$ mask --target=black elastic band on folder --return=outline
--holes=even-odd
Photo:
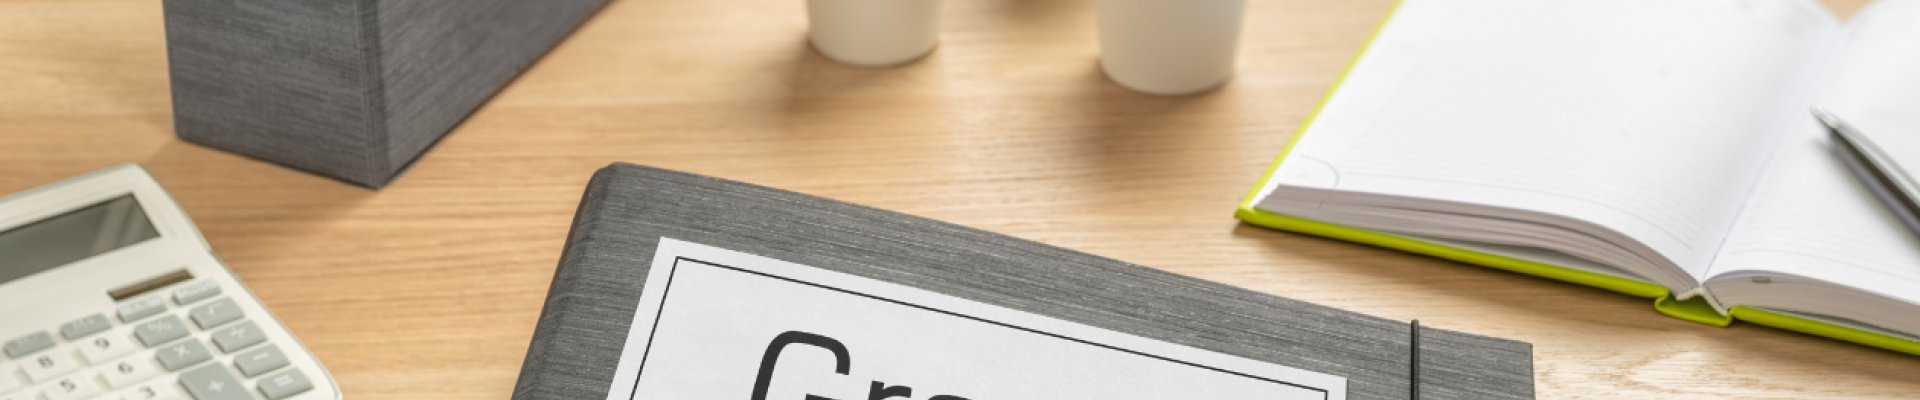
[[[1420,322],[1416,319],[1411,322],[1411,333],[1410,340],[1411,348],[1410,352],[1411,356],[1410,369],[1410,400],[1418,400],[1420,391],[1420,360],[1419,356],[1420,352]]]

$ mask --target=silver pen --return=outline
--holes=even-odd
[[[1911,229],[1920,235],[1920,185],[1888,155],[1853,127],[1826,110],[1816,107],[1813,111],[1814,116],[1827,126],[1836,150],[1848,166]]]

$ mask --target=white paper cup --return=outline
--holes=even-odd
[[[1246,0],[1098,0],[1097,7],[1102,69],[1114,81],[1133,90],[1152,94],[1175,95],[1201,92],[1223,85],[1233,73]]]
[[[810,25],[809,38],[814,47],[828,57],[843,63],[866,66],[881,66],[899,64],[917,59],[931,51],[938,42],[938,25],[942,0],[806,0]]]

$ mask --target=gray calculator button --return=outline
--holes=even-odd
[[[191,309],[190,314],[191,319],[202,329],[208,329],[240,318],[244,315],[235,302],[230,298],[222,298],[222,299]]]
[[[216,281],[210,280],[203,280],[201,281],[192,283],[174,290],[173,295],[175,301],[182,306],[218,295],[222,292]]]
[[[29,335],[13,339],[4,344],[4,350],[7,355],[12,358],[21,358],[32,353],[53,347],[55,344],[53,337],[45,332],[39,332]]]
[[[59,328],[63,337],[69,340],[75,340],[88,335],[109,329],[111,325],[108,319],[104,315],[97,314],[64,324]]]
[[[224,364],[212,364],[189,371],[180,375],[180,383],[195,400],[254,400],[240,381],[225,369]]]
[[[258,384],[259,390],[271,400],[280,400],[312,389],[312,384],[299,369],[291,369],[261,379]]]
[[[238,350],[257,344],[266,340],[264,333],[250,320],[224,328],[214,330],[212,336],[213,343],[225,353],[232,353]]]
[[[235,367],[249,378],[263,374],[287,365],[289,360],[274,344],[266,347],[237,356],[234,360]]]
[[[157,360],[169,371],[175,371],[210,359],[212,355],[209,349],[199,340],[191,340],[166,347],[156,351]]]
[[[135,326],[135,336],[147,347],[154,347],[187,335],[188,329],[184,322],[174,315]]]
[[[131,323],[137,320],[163,312],[166,308],[164,300],[159,297],[150,297],[125,304],[119,307],[117,312],[122,322]]]

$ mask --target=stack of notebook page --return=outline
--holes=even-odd
[[[1920,0],[1885,0],[1872,4],[1844,23],[1812,0],[1717,1],[1595,0],[1545,2],[1522,0],[1406,0],[1398,6],[1235,214],[1249,223],[1444,257],[1657,299],[1656,309],[1676,317],[1721,326],[1741,320],[1920,355],[1920,240],[1848,172],[1809,110],[1816,104],[1848,117],[1864,130],[1908,135],[1883,142],[1920,143]],[[1894,150],[1920,153],[1920,145]]]

